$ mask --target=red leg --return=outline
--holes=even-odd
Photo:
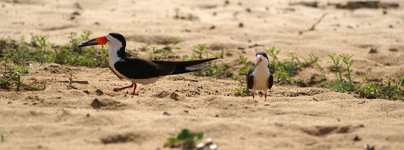
[[[137,85],[138,84],[134,83],[133,82],[134,88],[132,95],[135,95],[135,91],[137,87]]]
[[[265,102],[267,98],[267,91],[265,91]]]
[[[125,90],[123,89],[129,88],[134,86],[133,82],[130,86],[123,87],[118,89],[118,91]]]
[[[252,94],[254,100],[255,94],[254,96],[254,92]]]

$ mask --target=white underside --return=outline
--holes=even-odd
[[[258,65],[253,73],[254,77],[253,91],[255,92],[255,90],[265,90],[265,92],[268,88],[268,80],[270,76],[270,72],[268,68],[269,67]]]

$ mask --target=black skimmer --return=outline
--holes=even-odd
[[[133,83],[129,86],[114,89],[114,91],[119,91],[127,88],[134,87],[132,95],[135,95],[135,91],[138,83],[146,85],[154,83],[160,78],[164,76],[170,75],[179,74],[201,70],[209,66],[208,64],[202,65],[197,65],[199,64],[213,60],[218,58],[213,58],[200,60],[186,61],[152,61],[139,58],[131,58],[129,54],[125,52],[126,42],[125,37],[118,33],[110,33],[108,34],[88,41],[78,46],[79,47],[89,46],[94,45],[109,45],[109,67],[111,71],[121,79],[129,80]]]
[[[271,89],[273,84],[273,73],[271,69],[269,67],[269,61],[266,53],[262,52],[258,52],[260,53],[256,53],[256,63],[255,67],[249,70],[247,77],[247,85],[250,90],[251,88],[253,92],[252,95],[254,100],[254,94],[256,90],[264,90],[265,92],[265,100],[266,102],[267,94],[267,90]]]

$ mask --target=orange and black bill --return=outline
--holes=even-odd
[[[99,37],[88,41],[78,46],[78,47],[82,47],[96,45],[106,45],[106,44],[108,41],[108,39],[104,36],[100,37]]]

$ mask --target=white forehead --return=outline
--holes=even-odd
[[[121,46],[122,46],[122,45],[121,41],[120,41],[109,34],[108,34],[104,36],[108,39],[108,43],[112,45]]]
[[[260,54],[257,54],[256,57],[259,58],[264,59],[262,60],[267,60],[267,59],[264,55]]]

